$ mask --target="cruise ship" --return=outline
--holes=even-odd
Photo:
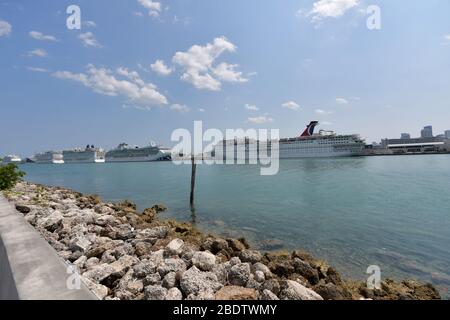
[[[83,149],[79,149],[67,150],[63,151],[63,157],[64,163],[105,163],[105,153],[103,149],[97,148],[93,145],[88,145]]]
[[[280,159],[299,158],[330,157],[336,157],[357,156],[362,155],[365,146],[365,142],[360,136],[355,134],[349,135],[338,135],[331,131],[320,130],[316,135],[313,130],[320,123],[317,121],[312,121],[299,137],[279,139],[278,144],[278,150],[275,149],[275,144],[272,148],[272,141],[268,141],[264,153],[270,155],[278,151]],[[234,153],[234,159],[254,159],[259,156],[261,142],[244,138],[246,139],[225,140],[218,144],[214,149],[211,155],[216,159],[226,158],[227,150]],[[243,143],[245,147],[245,156],[243,152],[238,154],[238,146],[242,146]]]
[[[35,163],[45,163],[60,164],[64,164],[63,155],[61,152],[51,151],[47,151],[47,152],[35,154],[33,159]]]
[[[148,146],[142,147],[135,146],[131,146],[125,143],[121,143],[118,147],[107,152],[106,151],[105,158],[106,162],[144,162],[155,161],[170,160],[170,149],[165,148],[157,146],[156,144],[152,142]]]
[[[22,160],[19,156],[15,155],[7,155],[9,156],[5,156],[2,161],[5,165],[6,164],[12,163],[17,164],[22,162]]]

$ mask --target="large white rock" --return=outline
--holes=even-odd
[[[200,271],[197,267],[193,266],[182,275],[180,282],[180,286],[187,297],[192,294],[196,296],[200,295],[206,292],[213,293],[218,290],[223,286],[217,279],[216,275],[211,272],[204,272]]]
[[[168,291],[165,299],[168,300],[182,300],[182,293],[178,288],[174,287],[169,290]]]
[[[198,251],[196,252],[195,252],[192,258],[192,263],[201,270],[208,271],[212,270],[216,263],[216,256],[211,253],[207,251]]]
[[[283,300],[324,300],[319,294],[295,281],[290,280],[286,280],[283,286],[283,288],[280,294],[280,299]]]
[[[184,244],[184,241],[181,239],[176,238],[178,239],[173,239],[166,247],[165,249],[168,255],[178,255],[182,253],[182,249]]]
[[[84,236],[79,235],[72,239],[69,244],[69,249],[73,251],[79,251],[83,252],[87,251],[90,247],[92,243]]]

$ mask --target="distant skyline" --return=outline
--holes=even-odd
[[[53,1],[0,0],[0,156],[11,154],[29,156],[36,152],[81,147],[91,143],[109,150],[122,142],[144,146],[151,140],[171,147],[171,132],[178,128],[193,129],[193,120],[203,120],[205,128],[279,128],[282,137],[297,136],[312,119],[322,123],[318,129],[333,130],[339,133],[358,133],[369,143],[386,138],[398,138],[403,132],[417,138],[424,126],[432,124],[434,135],[442,134],[450,128],[450,0],[419,1],[357,0],[286,0],[282,2],[254,0],[209,1],[205,0]],[[68,30],[66,8],[73,3],[81,8],[81,30]],[[366,25],[369,5],[377,5],[381,11],[381,30],[369,30]]]

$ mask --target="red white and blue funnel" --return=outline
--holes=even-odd
[[[314,132],[315,126],[317,126],[319,122],[317,121],[311,121],[310,123],[305,130],[301,135],[301,137],[308,137],[312,136]]]

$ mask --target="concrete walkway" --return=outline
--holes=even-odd
[[[0,194],[0,300],[92,300],[97,298],[82,282],[80,289],[69,290],[66,283],[70,276],[67,272],[67,264],[58,256],[56,252],[36,230],[26,221],[20,212]]]

